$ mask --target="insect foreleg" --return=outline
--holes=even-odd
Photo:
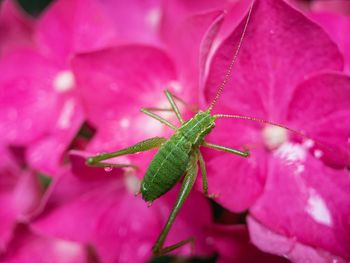
[[[179,109],[174,100],[173,94],[168,90],[166,90],[164,91],[167,98],[178,119],[182,125],[184,122],[184,121]]]
[[[178,213],[184,202],[187,198],[193,186],[198,173],[198,167],[197,163],[198,159],[196,155],[193,154],[186,170],[186,174],[184,177],[180,191],[175,204],[166,224],[163,229],[158,238],[153,248],[153,255],[161,255],[165,253],[169,252],[189,242],[193,242],[193,238],[187,239],[168,247],[163,248],[163,245],[170,229]]]
[[[153,118],[164,124],[174,130],[178,129],[177,128],[177,127],[165,119],[158,115],[152,112],[153,111],[168,111],[164,109],[150,108],[142,108],[140,111]]]
[[[249,157],[250,153],[249,151],[242,151],[232,148],[231,148],[224,146],[219,145],[210,143],[208,142],[204,142],[202,145],[202,146],[213,149],[230,153],[238,155],[242,157]]]
[[[110,167],[110,166],[115,167],[132,167],[132,165],[124,164],[108,164],[101,161],[103,161],[112,158],[128,154],[134,154],[134,153],[146,151],[151,149],[159,147],[162,143],[166,141],[166,139],[161,137],[155,137],[140,142],[132,146],[125,148],[121,150],[109,153],[106,153],[94,156],[87,159],[87,164],[91,166]]]

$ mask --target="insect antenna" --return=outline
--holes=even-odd
[[[233,67],[236,61],[242,45],[247,29],[248,25],[251,15],[254,3],[254,0],[249,9],[247,17],[242,34],[239,41],[237,48],[231,61],[223,80],[222,81],[215,96],[215,97],[211,103],[207,111],[210,113],[217,101],[221,95],[223,91],[223,90],[227,83],[232,72]]]
[[[213,116],[216,118],[228,118],[241,119],[248,120],[264,124],[266,124],[279,127],[294,133],[304,138],[309,139],[309,137],[303,133],[299,131],[295,130],[281,124],[269,121],[266,120],[253,117],[241,115],[237,115],[221,114],[217,114]]]
[[[335,150],[333,147],[326,145],[323,143],[317,140],[311,138],[307,135],[304,133],[275,122],[269,121],[262,119],[248,116],[240,115],[220,114],[216,114],[213,116],[217,119],[218,118],[227,118],[240,119],[252,121],[257,122],[262,124],[266,124],[279,127],[289,131],[299,136],[304,139],[308,140],[312,140],[314,144],[320,147],[321,147],[329,152],[333,152],[333,154]],[[350,166],[350,161],[348,157],[342,156],[344,157],[338,157],[340,158],[345,162],[347,166]]]

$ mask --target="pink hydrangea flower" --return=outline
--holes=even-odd
[[[246,115],[282,123],[307,135],[310,139],[303,142],[297,136],[277,127],[265,126],[242,120],[219,120],[216,128],[210,136],[212,141],[239,148],[245,146],[251,149],[251,157],[245,160],[239,157],[207,151],[210,192],[219,193],[218,202],[233,211],[240,211],[251,208],[251,217],[272,231],[293,239],[294,243],[303,244],[312,250],[319,249],[348,260],[349,242],[346,238],[350,230],[346,221],[349,215],[348,172],[344,170],[332,170],[328,165],[339,168],[347,166],[350,152],[349,145],[350,124],[347,117],[350,113],[350,77],[329,70],[343,70],[343,60],[337,48],[322,29],[281,1],[256,1],[249,26],[239,58],[235,66],[233,75],[216,107],[215,112]],[[213,58],[206,87],[206,96],[210,102],[226,70],[234,50],[242,31],[242,24],[218,48]],[[266,251],[263,239],[259,243],[255,238],[254,243]],[[283,253],[279,250],[273,250],[277,254],[288,255],[288,250]],[[331,185],[332,178],[339,178],[339,182]],[[303,257],[290,256],[300,262]],[[341,191],[344,195],[330,194]]]
[[[34,25],[34,21],[26,15],[24,13],[18,6],[16,2],[12,0],[6,0],[1,2],[0,7],[0,56],[19,46],[30,46],[34,43],[33,37]]]
[[[0,254],[0,260],[3,262],[13,263],[32,262],[44,263],[48,262],[59,263],[80,263],[89,262],[95,260],[94,254],[90,252],[87,246],[70,241],[51,238],[33,233],[26,226],[22,225],[16,229],[16,233],[15,237],[11,242],[9,249],[6,254]]]
[[[107,172],[99,168],[85,167],[85,156],[78,153],[72,153],[73,174],[69,171],[65,172],[57,183],[48,203],[49,209],[30,226],[37,234],[68,240],[72,240],[81,244],[89,244],[95,249],[98,256],[103,262],[144,262],[151,254],[151,249],[169,214],[179,189],[177,187],[165,197],[154,203],[149,209],[141,198],[134,195],[139,186],[138,179],[131,175],[122,175],[122,170],[117,169]],[[205,198],[198,193],[193,192],[180,213],[166,241],[166,245],[170,245],[192,236],[196,237],[195,254],[209,255],[212,250],[206,239],[206,230],[210,225],[211,218],[209,204]],[[190,245],[181,247],[178,251],[184,254],[190,253]]]
[[[7,250],[8,244],[13,237],[13,232],[19,222],[26,223],[33,216],[42,204],[42,198],[44,194],[44,188],[40,183],[39,178],[33,173],[26,171],[22,171],[15,159],[7,149],[4,146],[0,147],[2,159],[0,170],[0,217],[1,221],[0,232],[0,254]]]

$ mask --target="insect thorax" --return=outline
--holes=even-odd
[[[178,132],[184,135],[191,144],[196,146],[197,145],[201,144],[203,142],[204,138],[215,126],[215,117],[213,117],[208,111],[204,112],[200,111],[192,118],[186,122],[179,128]]]

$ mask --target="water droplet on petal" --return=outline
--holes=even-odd
[[[303,146],[308,149],[312,148],[315,144],[313,140],[309,139],[308,139],[303,142]]]
[[[321,150],[317,149],[314,151],[314,156],[319,159],[320,158],[323,156],[323,152]]]
[[[151,207],[153,203],[152,201],[148,201],[147,203],[147,207]]]
[[[110,172],[114,169],[113,168],[108,166],[109,167],[104,167],[105,172]]]
[[[58,72],[53,81],[53,86],[56,91],[62,93],[62,92],[66,92],[72,89],[75,85],[75,78],[73,72],[69,70],[64,70],[59,72]]]

